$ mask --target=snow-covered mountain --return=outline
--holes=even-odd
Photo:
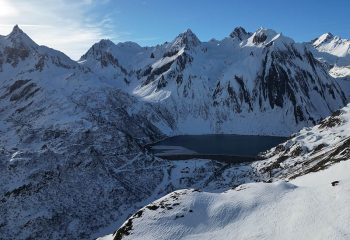
[[[231,165],[207,160],[179,162],[167,162],[153,156],[145,149],[144,145],[170,135],[181,133],[245,133],[286,135],[304,126],[313,124],[345,104],[346,100],[340,88],[328,74],[327,68],[312,56],[307,47],[271,30],[260,29],[254,33],[247,32],[242,28],[237,28],[226,38],[220,41],[201,42],[189,29],[172,41],[153,47],[142,47],[130,42],[115,44],[107,40],[98,42],[78,61],[74,61],[61,52],[36,44],[16,25],[9,35],[0,37],[0,212],[0,236],[10,239],[92,239],[111,232],[118,227],[133,211],[174,190],[193,187],[213,191],[219,191],[247,182],[259,180],[269,174],[252,164]]]
[[[345,104],[346,100],[342,91],[329,75],[325,67],[313,57],[306,44],[296,43],[291,39],[268,29],[259,29],[253,33],[247,33],[243,28],[238,27],[226,38],[220,41],[201,42],[190,29],[179,35],[171,42],[153,47],[141,47],[137,44],[128,42],[116,45],[109,41],[104,40],[94,45],[81,59],[81,64],[112,78],[111,73],[118,75],[122,73],[125,87],[129,93],[144,101],[165,106],[172,114],[175,119],[176,127],[175,134],[202,133],[229,133],[283,135],[288,135],[304,126],[310,126]],[[255,120],[259,115],[259,122]],[[196,129],[192,126],[196,122]]]
[[[2,239],[91,239],[113,221],[120,221],[135,205],[153,195],[156,188],[163,180],[163,175],[167,165],[146,153],[142,145],[159,139],[165,136],[154,124],[158,123],[164,129],[171,128],[172,118],[165,109],[138,101],[136,98],[120,90],[113,84],[98,76],[89,69],[71,60],[60,52],[35,44],[16,26],[11,34],[0,38],[1,47],[0,96],[0,212],[0,235]]]
[[[330,33],[326,33],[311,41],[311,50],[313,53],[320,61],[324,62],[326,66],[329,70],[330,75],[335,78],[347,96],[348,98],[350,95],[350,40],[341,38]]]
[[[346,39],[343,39],[330,33],[326,33],[311,41],[312,45],[320,52],[319,55],[325,58],[324,59],[324,60],[335,65],[340,66],[349,66],[350,64],[350,40]]]
[[[348,226],[350,219],[349,195],[350,147],[350,138],[348,130],[350,126],[350,104],[312,128],[303,129],[286,142],[265,153],[266,160],[258,162],[252,164],[261,175],[262,182],[244,184],[219,193],[189,189],[176,191],[142,208],[129,218],[117,232],[104,238],[117,240],[128,239],[264,239],[346,239],[350,233]]]
[[[10,34],[6,36],[0,36],[0,48],[1,52],[0,59],[0,69],[3,74],[9,74],[16,70],[21,71],[36,71],[41,72],[46,67],[50,64],[65,69],[77,68],[79,65],[64,54],[60,52],[46,47],[38,45],[16,25]]]

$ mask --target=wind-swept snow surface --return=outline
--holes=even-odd
[[[349,223],[350,219],[350,175],[350,160],[335,165],[325,170],[303,176],[289,182],[280,181],[272,183],[256,183],[246,184],[222,193],[211,193],[192,190],[180,190],[172,193],[145,207],[132,216],[116,234],[114,239],[143,239],[147,240],[166,239],[209,239],[254,239],[259,240],[306,239],[349,239],[350,235]],[[108,238],[113,239],[113,235]]]

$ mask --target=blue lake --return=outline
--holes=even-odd
[[[176,160],[194,158],[201,158],[216,159],[217,157],[227,159],[233,158],[236,159],[240,157],[244,160],[254,160],[259,153],[267,150],[287,140],[285,137],[265,136],[261,136],[224,134],[214,134],[212,135],[183,135],[171,137],[165,139],[151,145],[152,151],[158,156],[170,159]]]

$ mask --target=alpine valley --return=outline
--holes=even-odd
[[[9,35],[0,37],[0,239],[94,239],[104,236],[114,239],[217,239],[232,235],[234,229],[238,239],[283,239],[289,211],[300,211],[298,205],[266,223],[272,226],[278,222],[281,227],[274,234],[262,232],[264,217],[270,214],[275,216],[293,201],[309,203],[308,213],[315,218],[302,222],[307,217],[301,214],[295,217],[294,226],[302,231],[316,218],[322,218],[330,211],[343,213],[342,218],[327,218],[328,222],[336,224],[337,228],[313,225],[313,230],[323,229],[325,236],[350,236],[350,232],[342,222],[349,220],[348,178],[345,174],[350,156],[349,132],[350,106],[346,106],[350,98],[350,41],[327,33],[310,42],[298,43],[280,33],[262,28],[252,33],[238,26],[224,39],[201,42],[190,29],[180,34],[172,41],[152,47],[142,47],[133,42],[115,43],[104,39],[93,45],[77,62],[56,50],[37,44],[16,25]],[[180,161],[168,161],[154,156],[146,146],[166,137],[189,134],[239,134],[246,135],[291,136],[289,140],[261,154],[258,161],[238,164],[199,159]],[[332,179],[341,181],[337,193],[330,184]],[[332,209],[328,206],[331,201],[339,201]],[[308,193],[317,191],[321,194],[317,197]]]

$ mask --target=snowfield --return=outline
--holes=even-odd
[[[284,181],[279,181],[272,183],[253,183],[241,185],[236,188],[220,193],[201,192],[189,189],[174,192],[141,209],[128,220],[115,236],[111,235],[103,239],[142,239],[146,240],[165,239],[201,239],[252,239],[262,240],[285,239],[322,239],[327,240],[334,239],[350,239],[350,233],[349,225],[350,219],[350,160],[333,165],[333,166],[325,170],[305,175],[288,182]],[[334,186],[330,183],[340,181]],[[130,234],[125,236],[123,232]]]
[[[266,160],[255,163],[260,172],[265,172],[272,178],[278,179],[283,178],[291,179],[309,172],[321,170],[334,163],[346,160],[350,158],[350,138],[349,134],[350,124],[350,103],[347,106],[333,113],[332,116],[325,118],[320,124],[310,128],[305,128],[293,135],[293,137],[284,143],[273,148],[262,155]]]

